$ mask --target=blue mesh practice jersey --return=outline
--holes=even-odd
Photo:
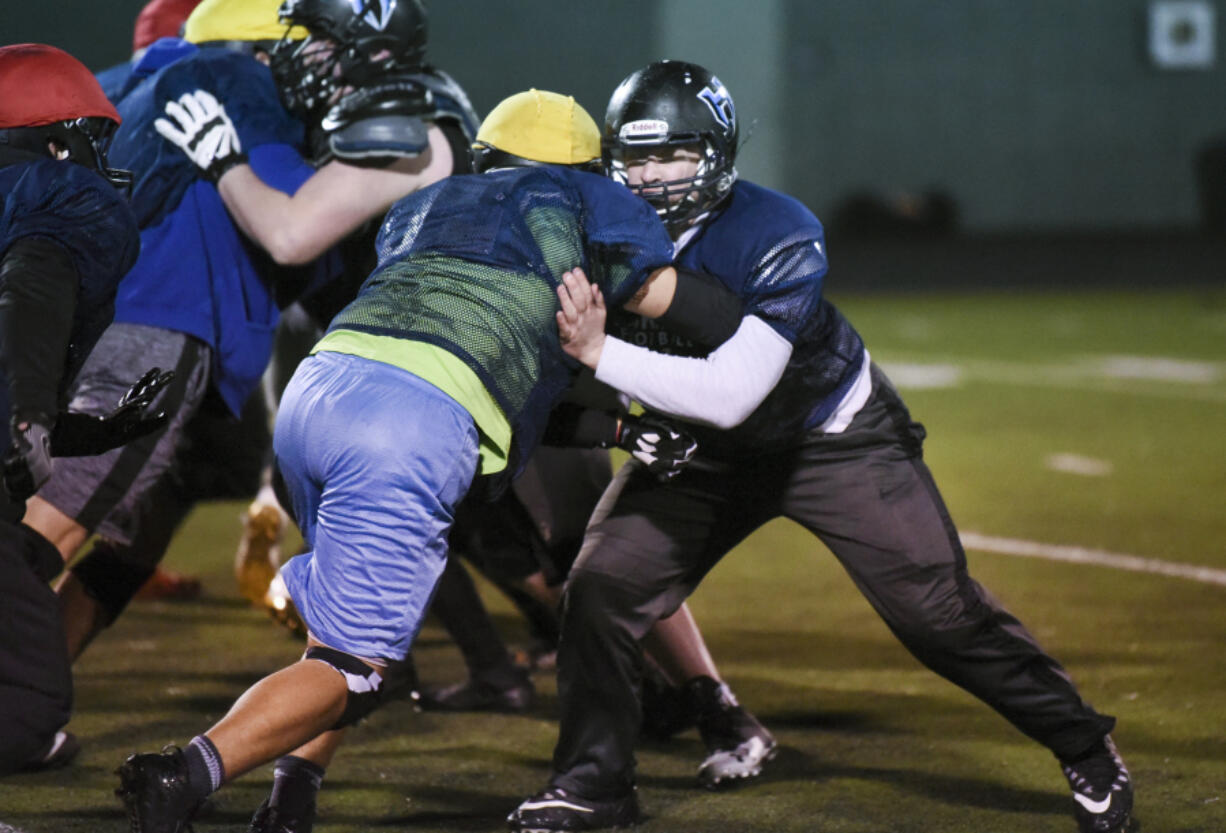
[[[651,207],[622,186],[603,177],[548,165],[449,178],[399,201],[385,218],[378,240],[379,265],[363,286],[356,300],[338,314],[329,331],[352,330],[435,344],[464,360],[501,407],[513,430],[512,458],[508,467],[513,474],[539,440],[549,411],[568,386],[578,365],[561,350],[554,316],[559,307],[555,292],[563,272],[580,265],[613,307],[626,303],[654,270],[670,263],[673,245]]]
[[[675,259],[679,266],[713,275],[743,299],[745,315],[757,315],[794,346],[783,377],[754,412],[741,425],[726,431],[690,424],[704,454],[736,454],[797,443],[805,431],[822,423],[834,410],[855,379],[864,359],[864,345],[855,330],[822,293],[827,264],[823,227],[814,215],[796,199],[745,181],[737,181],[725,205],[703,225]],[[614,332],[628,342],[678,355],[703,355],[695,346],[649,322],[630,316],[618,316]]]
[[[20,238],[37,237],[53,240],[67,251],[78,275],[78,295],[63,383],[67,385],[111,319],[117,284],[138,256],[139,238],[131,210],[113,186],[99,175],[78,164],[33,156],[31,160],[0,167],[0,256]],[[8,414],[8,402],[0,403],[0,413]]]

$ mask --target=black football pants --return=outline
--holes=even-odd
[[[813,434],[799,447],[713,467],[693,466],[664,484],[632,465],[621,470],[598,506],[565,591],[559,663],[560,735],[554,755],[553,784],[593,799],[623,794],[634,783],[634,747],[641,719],[638,692],[641,664],[640,641],[656,620],[673,613],[723,555],[771,518],[788,517],[810,530],[834,553],[855,583],[897,637],[923,664],[980,698],[1026,734],[1064,758],[1086,751],[1114,726],[1114,719],[1097,713],[1083,701],[1061,666],[1041,649],[1028,631],[970,576],[956,530],[920,453],[924,429],[914,422],[889,380],[874,366],[872,397],[843,434]]]

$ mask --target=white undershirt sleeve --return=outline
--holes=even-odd
[[[652,410],[723,429],[731,428],[743,422],[758,406],[781,378],[792,351],[792,344],[757,316],[746,316],[732,337],[706,358],[689,358],[665,355],[612,337],[606,338],[595,375],[598,380],[622,391]]]

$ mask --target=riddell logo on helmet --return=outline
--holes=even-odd
[[[657,143],[666,139],[669,133],[669,124],[665,120],[640,120],[628,122],[622,126],[619,132],[619,140],[630,144],[639,143]]]
[[[375,29],[381,31],[386,29],[396,8],[397,0],[349,0],[355,15],[360,15],[363,21]]]

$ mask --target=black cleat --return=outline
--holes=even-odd
[[[1077,804],[1075,814],[1081,833],[1121,833],[1129,828],[1133,803],[1133,793],[1130,776],[1110,737],[1106,736],[1089,754],[1075,761],[1062,765],[1063,772],[1068,781]]]
[[[549,787],[521,803],[507,818],[509,829],[518,833],[554,833],[558,831],[584,831],[606,829],[618,829],[637,825],[642,819],[636,792],[632,791],[621,798],[604,801],[586,799],[556,787]]]
[[[129,821],[131,833],[180,833],[191,830],[190,820],[203,802],[189,789],[187,764],[182,751],[176,747],[168,747],[163,753],[132,754],[116,771],[121,783],[115,793],[123,802]]]
[[[300,816],[289,815],[279,808],[270,806],[269,800],[265,799],[252,817],[247,833],[311,833],[315,816],[315,806],[311,805],[307,814]]]
[[[725,788],[762,775],[764,764],[776,756],[777,744],[773,736],[752,714],[739,704],[728,686],[707,676],[699,676],[688,681],[684,689],[695,715],[698,727],[708,753],[699,769],[698,778],[702,786],[713,790]]]
[[[423,710],[460,712],[485,711],[518,713],[528,710],[535,700],[535,686],[525,675],[521,680],[508,686],[495,685],[485,681],[472,679],[439,689],[429,689],[421,692],[419,704]]]

